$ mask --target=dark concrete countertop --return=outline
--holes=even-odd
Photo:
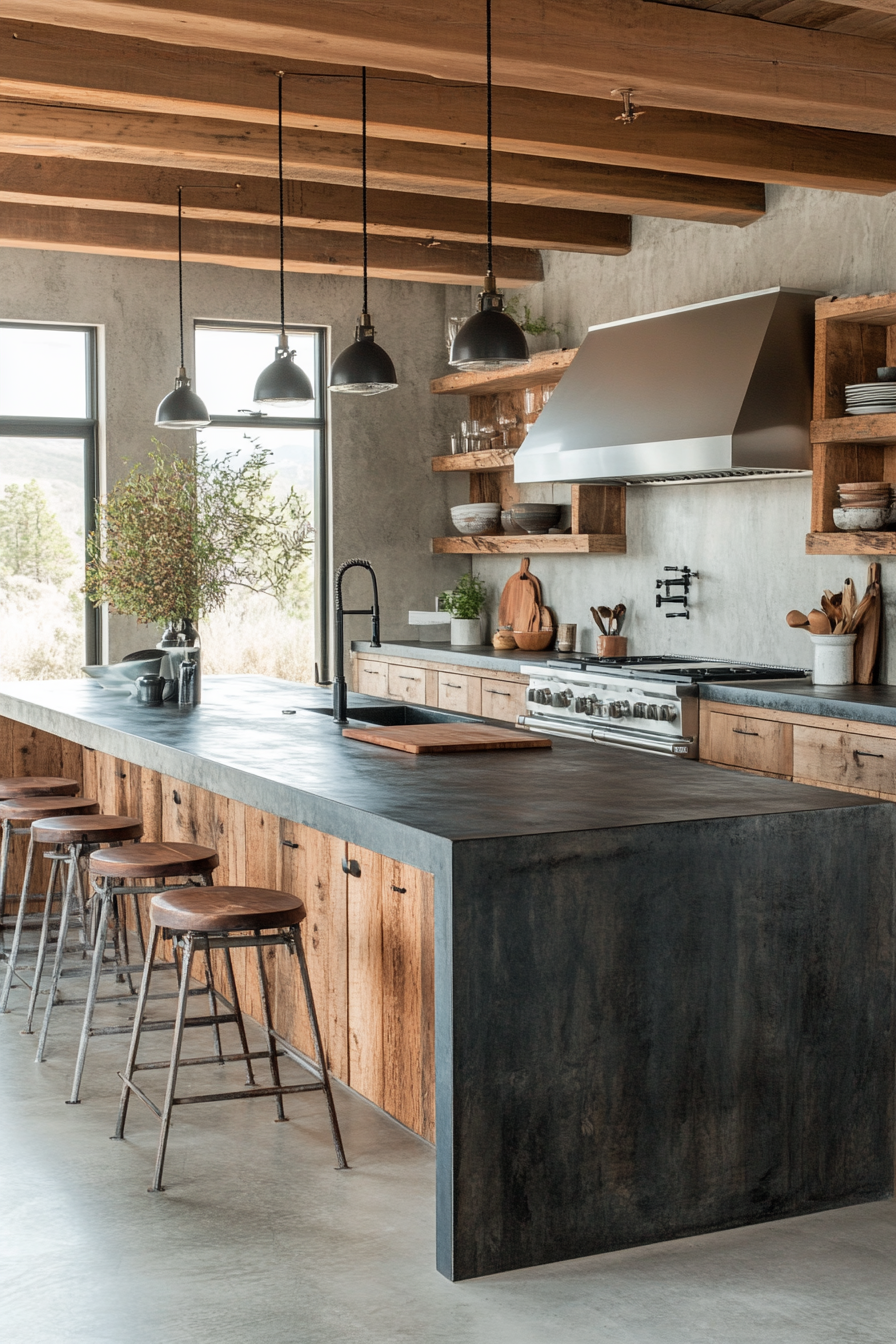
[[[782,681],[745,686],[721,685],[700,685],[700,695],[702,699],[778,711],[865,722],[896,727],[896,686],[887,685],[827,687]]]
[[[378,648],[374,648],[369,641],[352,641],[351,648],[354,653],[417,659],[421,661],[452,663],[461,666],[513,673],[520,673],[522,664],[545,662],[557,656],[555,650],[528,652],[515,648],[511,650],[497,650],[490,644],[475,646],[456,646],[446,643],[430,643],[414,641],[401,641],[383,642]]]
[[[291,820],[299,821],[407,862],[430,863],[432,840],[450,841],[569,832],[868,805],[867,799],[679,760],[557,738],[550,750],[415,756],[344,738],[327,717],[308,710],[329,703],[328,691],[255,676],[205,678],[202,704],[193,711],[141,708],[120,693],[106,691],[85,680],[0,685],[0,714]],[[394,703],[352,695],[351,705]]]

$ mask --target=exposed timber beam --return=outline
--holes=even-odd
[[[896,47],[867,39],[634,0],[606,0],[587,5],[575,0],[496,0],[494,11],[494,72],[497,83],[587,97],[607,96],[613,88],[629,85],[638,89],[644,104],[888,134],[896,133]],[[279,60],[319,60],[418,72],[439,78],[483,81],[483,21],[481,0],[429,0],[284,0],[155,0],[1,0],[0,14],[21,20],[49,23],[190,46],[267,53]]]
[[[84,252],[170,260],[177,258],[177,231],[174,222],[166,216],[8,203],[0,212],[0,246]],[[370,239],[369,273],[374,277],[451,284],[478,284],[482,281],[483,248],[461,243],[375,236]],[[279,263],[278,232],[262,225],[207,219],[189,221],[183,232],[185,260],[262,270],[277,270]],[[288,229],[286,236],[285,266],[288,271],[360,275],[362,271],[362,241],[358,235],[306,229]],[[539,253],[520,249],[496,248],[495,267],[504,286],[527,286],[544,277]]]
[[[494,113],[495,147],[499,152],[624,165],[656,171],[687,173],[880,195],[896,190],[896,139],[886,136],[790,125],[656,107],[629,128],[617,123],[618,101],[506,87],[496,88]],[[188,115],[273,125],[276,117],[271,56],[185,46],[0,18],[0,96],[122,111]],[[397,71],[369,70],[369,133],[372,137],[476,148],[484,147],[484,98],[481,86]],[[289,126],[347,134],[359,133],[359,84],[357,68],[290,60],[285,88],[285,120]]]
[[[58,156],[260,176],[275,175],[277,160],[276,137],[269,127],[223,120],[135,112],[131,113],[0,100],[0,152]],[[508,203],[655,216],[743,226],[764,213],[764,189],[758,184],[682,174],[653,173],[640,169],[498,153],[494,158],[494,198]],[[377,189],[479,199],[484,195],[485,155],[481,150],[376,139],[368,147],[369,184]],[[360,183],[361,137],[288,127],[284,134],[284,171],[288,178],[356,186]]]
[[[74,208],[177,215],[177,187],[211,186],[211,191],[188,190],[184,196],[185,217],[274,225],[280,221],[276,179],[157,168],[138,164],[112,164],[74,159],[0,154],[0,201]],[[494,240],[504,246],[622,255],[630,251],[631,223],[629,216],[498,203],[494,207]],[[372,234],[476,244],[485,243],[485,209],[482,202],[417,194],[373,190],[368,192],[368,227]],[[361,232],[361,194],[359,189],[326,183],[289,181],[284,185],[287,226],[355,233]]]

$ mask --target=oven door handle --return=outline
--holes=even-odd
[[[648,752],[692,758],[696,757],[696,739],[692,737],[667,737],[645,733],[630,733],[611,729],[603,730],[576,723],[558,722],[533,716],[520,715],[518,719],[520,725],[538,729],[547,734],[594,741]]]

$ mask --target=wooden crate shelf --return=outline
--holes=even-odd
[[[877,367],[896,364],[896,292],[883,294],[821,299],[816,304],[815,386],[811,435],[813,458],[812,511],[806,546],[807,554],[868,555],[896,555],[896,532],[842,532],[835,527],[832,514],[838,503],[838,486],[844,482],[871,481],[896,482],[896,414],[845,416],[845,385],[876,381]]]
[[[434,553],[447,554],[522,554],[531,552],[541,554],[624,554],[626,550],[626,535],[612,534],[559,533],[551,534],[453,536],[433,539],[432,548]]]

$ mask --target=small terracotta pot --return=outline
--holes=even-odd
[[[596,635],[596,652],[599,657],[622,657],[627,655],[627,637],[607,635]]]

